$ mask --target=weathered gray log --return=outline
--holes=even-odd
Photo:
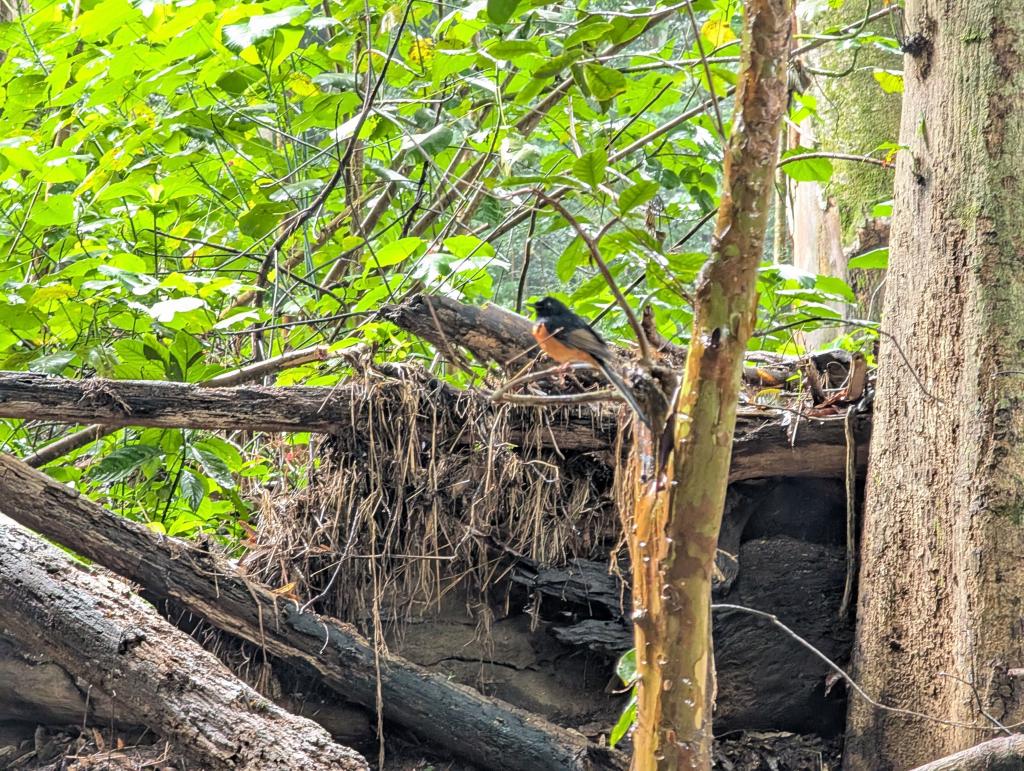
[[[928,763],[918,767],[913,771],[1020,771],[1024,766],[1024,734],[1014,734],[993,739],[957,753]]]
[[[346,384],[336,388],[247,386],[216,388],[180,383],[153,381],[73,380],[21,372],[0,374],[0,417],[77,423],[258,431],[304,431],[333,433],[359,431],[358,416],[353,424],[353,404],[361,386]],[[764,417],[740,416],[734,446],[730,481],[775,476],[836,477],[845,473],[845,438],[842,418],[802,419],[792,442],[789,428],[769,412]],[[533,413],[528,407],[515,410],[523,429],[512,434],[512,441],[525,442],[527,433],[564,451],[607,452],[614,446],[616,422],[607,414],[564,409],[564,419],[553,419],[543,431],[536,431],[529,418]],[[433,380],[431,396],[448,409],[457,410],[471,400],[485,401],[482,395]],[[865,465],[871,418],[864,414],[857,419],[856,431],[861,469]],[[481,442],[481,438],[465,431],[457,440],[466,443]],[[396,393],[406,385],[395,380]]]
[[[128,719],[147,725],[200,767],[210,769],[293,770],[318,769],[369,769],[365,759],[353,750],[334,743],[326,731],[310,720],[287,713],[237,679],[210,653],[168,623],[124,583],[74,564],[68,556],[21,528],[0,519],[0,613],[3,634],[24,649],[44,655],[110,697]]]
[[[518,370],[540,354],[531,333],[532,321],[509,310],[490,304],[478,306],[435,295],[417,294],[400,304],[385,306],[383,316],[401,328],[432,344],[443,353],[458,348],[466,349],[482,362],[494,361],[506,369]],[[743,380],[748,384],[758,386],[780,386],[799,370],[802,357],[760,352],[750,354],[759,364],[743,368]],[[827,351],[809,355],[816,367],[824,374],[831,372],[835,376],[826,380],[831,384],[841,382],[851,355],[845,351]],[[680,367],[685,363],[686,349],[651,333],[654,329],[652,315],[650,323],[644,325],[652,344],[661,353],[668,364]],[[619,347],[616,352],[625,359],[630,353]],[[649,306],[645,311],[645,323],[648,317]]]
[[[448,347],[462,347],[482,361],[493,361],[505,368],[519,368],[524,366],[540,353],[531,334],[532,323],[526,318],[496,305],[472,306],[447,297],[420,294],[399,305],[387,306],[383,312],[384,317],[409,332],[431,343],[443,352]]]
[[[374,709],[377,701],[377,658],[373,646],[350,626],[300,610],[294,602],[276,596],[262,586],[246,581],[233,565],[198,546],[160,536],[141,525],[115,515],[12,457],[0,455],[0,497],[6,515],[147,588],[156,598],[171,598],[221,629],[264,648],[270,654],[315,675],[322,683],[348,700]],[[396,656],[379,656],[380,684],[385,718],[481,767],[529,771],[624,768],[626,762],[618,752],[591,743],[579,733],[557,727],[531,714],[433,674]]]
[[[362,384],[345,384],[336,388],[243,386],[213,387],[174,382],[94,379],[74,380],[21,372],[0,372],[0,417],[84,424],[278,432],[346,433],[360,430],[358,420],[353,424],[354,399],[365,395]],[[527,432],[537,433],[541,440],[566,451],[606,451],[614,442],[614,421],[609,417],[575,411],[564,411],[564,418],[553,420],[540,433],[524,419],[533,411],[519,410],[524,417],[522,432],[512,431],[511,441],[523,441]],[[470,391],[462,391],[440,381],[428,382],[432,397],[453,410],[471,400],[484,401],[484,396]],[[396,393],[407,385],[397,379],[379,388],[393,387]],[[463,443],[479,442],[481,438],[467,433],[458,438]]]

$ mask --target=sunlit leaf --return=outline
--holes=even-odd
[[[889,253],[889,247],[881,247],[864,252],[850,259],[847,266],[852,269],[885,269],[888,267]]]
[[[833,172],[833,165],[828,158],[819,156],[813,157],[804,157],[813,152],[803,148],[796,148],[783,153],[780,167],[787,176],[799,182],[817,182],[822,183],[827,182],[831,179]],[[800,160],[787,161],[787,159],[800,156]]]

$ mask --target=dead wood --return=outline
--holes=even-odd
[[[206,769],[368,769],[366,761],[355,751],[334,743],[326,731],[307,719],[289,714],[244,684],[187,635],[175,629],[122,582],[74,564],[68,556],[24,530],[0,521],[0,538],[6,546],[0,553],[0,608],[4,633],[21,647],[52,659],[68,672],[111,697],[125,719],[144,724],[175,744],[181,753]]]
[[[408,302],[386,307],[382,315],[398,326],[443,350],[449,346],[458,346],[466,349],[481,361],[498,363],[505,368],[521,368],[540,353],[531,334],[532,323],[526,318],[496,305],[472,306],[450,298],[422,294],[413,296]]]
[[[508,370],[518,370],[528,364],[540,354],[531,333],[532,321],[507,309],[489,304],[481,306],[466,304],[450,298],[418,293],[402,304],[386,306],[383,316],[403,329],[430,343],[443,352],[461,348],[466,349],[481,362],[494,362]],[[743,380],[746,385],[757,387],[780,387],[799,371],[802,361],[809,358],[823,374],[826,384],[840,382],[846,375],[849,352],[837,350],[815,353],[806,357],[790,356],[759,351],[750,353],[754,364],[743,369]],[[650,306],[644,309],[643,327],[650,342],[667,364],[681,369],[685,363],[686,348],[672,343],[657,332]],[[619,356],[625,360],[630,354],[626,349],[618,349]]]
[[[542,771],[546,769],[600,769],[625,767],[621,755],[591,743],[580,734],[552,725],[534,715],[450,682],[402,659],[379,652],[350,626],[301,611],[294,602],[276,596],[260,585],[248,582],[231,564],[202,547],[158,536],[143,526],[120,518],[13,458],[0,455],[0,499],[8,516],[142,585],[157,598],[172,599],[222,630],[265,648],[267,652],[317,676],[322,683],[348,700],[374,709],[377,702],[376,662],[379,654],[380,690],[385,718],[481,767]]]
[[[1024,767],[1024,734],[1015,734],[987,741],[965,750],[918,767],[913,771],[1018,771]]]
[[[173,382],[93,379],[73,380],[28,373],[0,373],[0,418],[127,426],[285,432],[349,433],[360,430],[361,415],[352,408],[368,388],[362,381],[350,381],[335,388],[242,386],[213,387]],[[581,410],[560,412],[556,418],[538,425],[536,411],[519,409],[518,426],[513,426],[509,440],[521,444],[529,443],[527,435],[533,433],[546,445],[574,451],[600,451],[609,449],[615,441],[613,415]],[[488,404],[485,397],[472,391],[462,391],[410,368],[390,367],[392,373],[401,371],[404,377],[391,377],[382,383],[379,377],[374,381],[381,401],[387,402],[389,393],[401,391],[405,379],[415,378],[441,408],[463,413],[471,407]],[[486,437],[463,433],[456,441],[472,444],[483,441]]]
[[[0,417],[76,423],[258,431],[304,431],[343,434],[361,431],[364,418],[355,407],[368,386],[355,380],[334,388],[244,386],[221,388],[157,381],[73,380],[21,372],[0,374]],[[842,417],[800,420],[793,439],[791,425],[771,409],[740,414],[729,481],[775,476],[842,477],[845,467],[845,440]],[[514,408],[507,440],[521,446],[554,447],[562,451],[607,452],[613,448],[617,422],[612,412],[582,408],[558,410],[550,419],[538,420],[543,413],[529,408]],[[462,416],[469,410],[487,410],[492,408],[484,395],[460,390],[411,369],[406,377],[416,378],[440,408]],[[864,469],[870,424],[868,415],[856,418],[859,468]],[[382,404],[406,387],[403,380],[396,378],[374,385]],[[467,431],[452,438],[462,445],[486,444],[490,436]]]

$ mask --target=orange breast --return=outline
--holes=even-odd
[[[542,351],[557,362],[565,364],[575,362],[581,362],[596,366],[596,362],[592,356],[584,351],[565,344],[548,331],[543,323],[536,323],[533,328],[532,333]]]

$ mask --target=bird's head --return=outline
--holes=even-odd
[[[552,315],[565,314],[570,312],[567,306],[559,300],[553,297],[547,296],[531,304],[538,318]]]

